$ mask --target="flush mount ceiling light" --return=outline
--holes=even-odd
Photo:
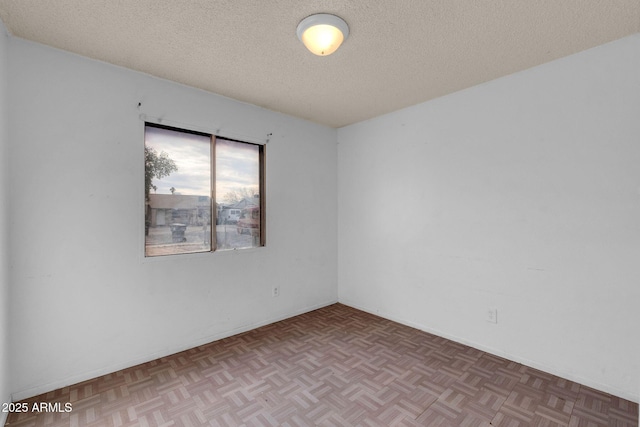
[[[349,34],[349,28],[347,24],[344,20],[337,16],[329,14],[316,14],[303,19],[299,24],[297,28],[297,33],[298,37],[311,52],[319,56],[326,56],[331,54],[337,50]]]

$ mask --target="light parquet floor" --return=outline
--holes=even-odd
[[[454,342],[339,304],[335,304],[306,314],[29,399],[25,403],[72,403],[72,412],[10,413],[6,426],[17,427],[102,426],[370,426],[501,426],[638,427],[638,404],[590,388]]]

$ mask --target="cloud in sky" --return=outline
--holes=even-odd
[[[216,140],[216,192],[218,199],[222,200],[226,194],[234,190],[248,188],[256,192],[259,185],[259,151],[258,147],[252,144],[241,143],[222,139]]]
[[[210,137],[180,132],[148,126],[145,133],[145,145],[153,148],[159,153],[166,152],[169,157],[175,161],[178,170],[167,177],[153,180],[153,184],[157,186],[156,194],[170,194],[170,187],[175,188],[176,192],[186,195],[208,196],[211,192],[210,187],[211,160],[210,151]],[[259,150],[257,146],[218,138],[216,142],[216,193],[220,203],[227,193],[238,189],[249,188],[253,190],[258,188],[259,178]]]

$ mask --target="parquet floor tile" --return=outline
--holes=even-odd
[[[306,314],[35,397],[24,401],[29,405],[72,405],[72,412],[51,411],[8,414],[7,427],[59,427],[66,426],[115,427],[179,427],[200,426],[223,427],[300,427],[304,426],[411,427],[419,426],[508,427],[526,426],[559,427],[605,426],[638,427],[638,404],[622,399],[538,370],[339,304],[335,304]]]

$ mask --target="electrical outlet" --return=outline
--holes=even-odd
[[[492,323],[497,324],[497,309],[493,308],[488,308],[486,312],[486,321]]]
[[[272,297],[278,297],[280,295],[280,291],[278,286],[274,286],[272,289]]]

